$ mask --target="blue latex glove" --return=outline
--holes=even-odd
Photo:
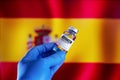
[[[56,47],[55,43],[47,43],[49,44],[45,44],[38,46],[37,46],[28,51],[28,52],[18,64],[18,72],[17,79],[20,80],[51,80],[51,79],[54,74],[59,68],[63,63],[65,59],[65,55],[66,55],[64,51],[60,51],[59,48],[57,51],[53,51],[53,47],[54,49],[55,47],[58,48]]]

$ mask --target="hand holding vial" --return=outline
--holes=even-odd
[[[68,30],[63,33],[60,39],[55,43],[47,43],[42,45],[36,46],[29,50],[27,53],[18,64],[17,80],[51,80],[56,71],[58,70],[63,63],[65,59],[66,55],[66,53],[69,49],[73,43],[76,37],[75,34],[77,33],[77,29],[76,29],[72,27],[71,26]]]

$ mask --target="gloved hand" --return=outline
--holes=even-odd
[[[51,80],[51,79],[54,74],[59,68],[63,63],[65,59],[65,55],[66,55],[64,51],[60,51],[59,48],[57,51],[53,51],[53,48],[57,48],[55,43],[46,43],[48,44],[44,44],[39,46],[34,47],[30,50],[28,52],[18,64],[18,70],[17,79],[20,80]]]

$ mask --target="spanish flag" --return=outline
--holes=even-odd
[[[0,80],[16,80],[17,70],[17,64],[20,59],[24,56],[27,50],[27,45],[28,35],[31,34],[33,40],[36,35],[37,35],[34,31],[35,28],[44,24],[48,26],[48,27],[52,29],[50,36],[54,36],[54,35],[58,34],[59,37],[65,29],[66,30],[71,25],[76,27],[79,31],[76,40],[73,45],[68,52],[67,55],[65,63],[62,66],[57,72],[54,76],[52,80],[120,80],[120,1],[118,0],[0,0]]]

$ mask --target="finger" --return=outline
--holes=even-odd
[[[54,43],[48,43],[38,46],[36,46],[36,47],[40,54],[45,53],[53,49],[54,46],[55,48],[56,44]]]
[[[25,55],[21,61],[27,62],[35,60],[39,57],[40,59],[40,55],[45,53],[49,51],[55,46],[57,45],[54,43],[48,43],[34,47],[28,51],[26,55]]]
[[[60,51],[56,52],[56,53],[49,56],[43,59],[46,61],[47,61],[48,65],[51,67],[56,65],[59,64],[65,60],[66,53],[63,51]]]

